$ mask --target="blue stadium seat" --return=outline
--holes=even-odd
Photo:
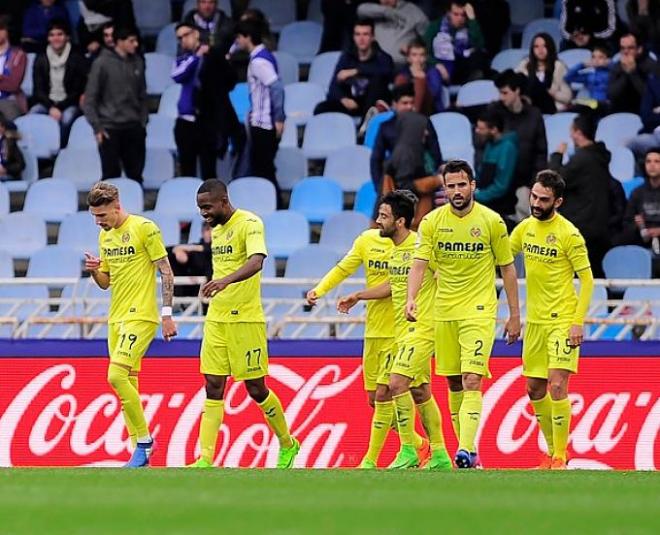
[[[492,80],[476,80],[468,82],[461,86],[458,92],[456,103],[457,107],[465,107],[486,104],[499,99],[499,92]]]
[[[53,170],[53,179],[65,179],[71,182],[77,187],[78,191],[88,191],[92,185],[100,179],[102,173],[100,157],[97,148],[67,148],[61,150],[56,158]]]
[[[88,212],[76,212],[65,217],[60,225],[58,233],[58,246],[74,250],[81,254],[87,251],[95,252],[98,251],[98,239],[100,228],[95,224],[93,216]]]
[[[283,133],[279,144],[279,148],[285,147],[292,148],[296,148],[299,146],[298,139],[298,128],[294,122],[294,121],[290,119],[286,119],[284,125]]]
[[[155,52],[174,58],[177,56],[178,46],[175,29],[177,23],[170,23],[160,29],[157,36]]]
[[[501,50],[499,53],[498,52],[491,62],[491,68],[498,72],[502,72],[508,69],[515,69],[523,59],[528,56],[528,50],[522,49],[510,49]]]
[[[26,96],[31,97],[33,93],[33,68],[34,62],[36,58],[36,53],[26,53],[26,64],[25,73],[21,85],[21,89]]]
[[[166,247],[180,244],[182,242],[181,237],[181,230],[179,220],[176,215],[167,212],[151,211],[147,211],[139,215],[151,220],[158,226],[161,231],[164,243]]]
[[[32,184],[29,188],[26,195],[23,210],[24,213],[36,215],[48,222],[61,222],[68,215],[76,212],[78,208],[78,194],[74,184],[65,180],[43,179]]]
[[[634,177],[635,171],[635,159],[631,150],[623,146],[619,146],[611,149],[611,160],[609,166],[610,174],[622,183],[630,180]]]
[[[276,175],[278,183],[281,189],[287,190],[291,190],[293,186],[308,174],[308,162],[301,148],[295,147],[279,146],[275,159]]]
[[[343,211],[329,217],[323,224],[319,244],[326,247],[334,250],[343,256],[351,247],[354,240],[360,233],[369,228],[370,224],[370,218],[358,211]]]
[[[611,114],[601,119],[597,126],[596,135],[596,140],[604,142],[610,151],[619,146],[625,146],[629,140],[636,136],[638,132],[643,126],[640,118],[638,114],[622,112]]]
[[[282,28],[278,45],[278,50],[287,52],[293,55],[297,59],[300,64],[310,64],[318,52],[320,46],[323,29],[321,25],[312,21],[299,21],[288,24]]]
[[[327,94],[339,57],[342,53],[338,51],[331,51],[322,53],[314,57],[310,67],[308,81],[316,84],[324,88]]]
[[[570,134],[571,124],[578,113],[568,112],[563,112],[550,115],[544,115],[544,122],[545,126],[548,150],[548,155],[554,152],[560,143],[564,142],[568,144],[569,148],[568,152],[572,153],[574,149]]]
[[[634,177],[627,181],[622,183],[623,188],[627,199],[629,199],[633,191],[638,187],[644,184],[644,177]]]
[[[260,177],[244,177],[236,179],[229,183],[227,187],[229,198],[233,206],[250,211],[262,217],[275,211],[277,202],[275,186],[268,180]]]
[[[285,274],[285,278],[321,278],[340,260],[341,255],[335,251],[317,244],[310,244],[294,251],[290,254],[286,265]],[[285,292],[292,297],[301,297],[304,295],[302,287],[299,289],[284,288]],[[311,289],[311,286],[305,289]]]
[[[292,210],[279,210],[269,214],[264,217],[265,232],[267,248],[269,255],[278,258],[288,258],[293,251],[309,244],[310,237],[309,224],[305,216],[302,214]]]
[[[174,177],[174,160],[170,151],[166,148],[160,147],[156,148],[148,146],[146,151],[145,160],[145,166],[143,171],[144,187],[147,189],[158,189],[163,182]]]
[[[196,205],[196,196],[198,188],[202,185],[202,180],[198,178],[188,177],[175,177],[164,182],[161,186],[159,190],[155,206],[155,212],[162,214],[169,214],[175,216],[180,221],[191,221],[195,218],[199,217]]]
[[[67,148],[97,148],[97,144],[93,129],[84,115],[77,118],[73,123],[70,131]]]
[[[333,180],[323,177],[309,177],[304,179],[295,185],[292,191],[290,202],[290,209],[298,211],[304,214],[311,223],[323,223],[329,216],[342,210],[343,206],[343,194],[340,185]]]
[[[39,158],[49,159],[56,154],[60,148],[60,124],[48,115],[42,114],[28,114],[17,118],[15,122],[22,136],[22,140],[33,152]]]
[[[25,163],[25,167],[21,175],[21,179],[5,181],[4,185],[9,192],[26,192],[30,184],[39,179],[39,175],[38,162],[37,158],[31,150],[26,146],[22,144],[19,144]]]
[[[107,182],[113,184],[119,189],[119,193],[120,203],[127,212],[134,214],[140,214],[144,209],[144,193],[142,188],[139,183],[131,179],[123,177],[105,180]]]
[[[245,122],[247,114],[250,108],[249,92],[247,83],[238,83],[230,93],[230,100],[241,123]]]
[[[355,145],[356,141],[356,134],[354,122],[347,114],[331,112],[329,113],[324,113],[311,117],[308,122],[305,130],[302,148],[306,156],[311,159],[326,158],[329,154],[335,150],[346,146]]]
[[[12,257],[8,253],[4,251],[0,251],[0,278],[11,278],[15,276]]]
[[[290,119],[295,125],[305,125],[312,115],[317,104],[325,100],[325,93],[322,87],[310,82],[300,82],[285,86],[285,93],[284,108],[287,119]]]
[[[192,220],[189,231],[188,240],[188,244],[197,244],[202,238],[202,228],[203,222],[200,216]]]
[[[152,95],[161,95],[166,88],[174,83],[171,77],[171,73],[174,59],[170,56],[154,52],[145,54],[145,73],[147,94]]]
[[[160,98],[158,109],[158,115],[163,115],[171,118],[176,119],[178,115],[178,111],[177,106],[181,91],[181,84],[174,84],[167,87],[163,92]]]
[[[154,114],[150,114],[148,122],[146,126],[146,147],[151,148],[166,149],[174,153],[177,149],[174,133],[175,119],[166,115]]]
[[[0,181],[0,218],[6,215],[10,212],[10,193],[8,189],[4,183]]]
[[[79,251],[59,245],[49,245],[37,251],[31,256],[27,272],[27,277],[34,278],[61,277],[67,277],[76,278],[81,276],[82,270],[83,255]],[[63,287],[63,284],[55,284],[51,285],[54,287]]]
[[[652,263],[650,251],[642,247],[631,245],[614,247],[608,251],[603,259],[602,266],[607,279],[650,279],[651,275]]]
[[[14,258],[28,258],[36,251],[46,246],[47,242],[47,233],[46,224],[43,218],[36,214],[21,212],[15,212],[7,215],[0,219],[0,251],[5,251]]]
[[[370,178],[370,166],[371,150],[364,146],[356,145],[338,149],[328,155],[324,170],[324,176],[331,178],[337,181],[345,192],[354,192],[358,190],[365,181]]]
[[[455,112],[442,112],[431,116],[430,119],[435,129],[441,150],[444,159],[456,158],[470,153],[474,153],[472,138],[472,127],[469,120],[465,115]],[[467,161],[472,161],[473,157]]]
[[[379,129],[381,124],[386,121],[393,117],[394,112],[390,111],[385,111],[387,112],[382,112],[372,117],[368,124],[363,143],[364,146],[370,148],[368,149],[373,149],[375,145]]]
[[[649,304],[650,309],[643,313],[642,317],[646,317],[651,316],[655,318],[660,318],[660,287],[654,286],[648,287],[630,287],[626,289],[623,297],[625,300],[638,301]],[[656,324],[653,338],[651,339],[656,340],[660,339],[660,327]],[[629,310],[630,313],[642,312],[633,307],[637,310]]]
[[[286,25],[296,20],[296,5],[295,0],[251,0],[248,7],[261,10],[268,20],[272,31],[276,32],[281,32]]]
[[[133,0],[133,7],[136,23],[143,36],[152,36],[157,35],[159,30],[164,26],[170,23],[172,19],[171,4],[170,0]]]
[[[362,185],[357,191],[354,203],[354,210],[363,214],[370,218],[372,217],[377,197],[373,182],[369,180]]]
[[[523,30],[521,48],[529,51],[533,38],[539,33],[547,33],[552,37],[555,42],[557,51],[559,50],[561,39],[562,39],[558,20],[551,18],[539,18],[526,24]],[[523,2],[527,2],[527,0],[520,0]]]
[[[580,63],[584,63],[588,62],[591,58],[591,52],[589,49],[578,48],[561,51],[558,55],[558,59],[562,61],[566,66],[569,69]]]
[[[291,84],[299,82],[299,67],[297,59],[290,53],[283,51],[274,51],[274,55],[276,59],[278,68],[278,72],[280,79],[285,86]]]

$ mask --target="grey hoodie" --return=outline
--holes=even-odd
[[[148,117],[148,111],[146,101],[145,67],[143,58],[137,54],[123,58],[113,50],[104,49],[92,65],[85,91],[84,113],[96,134],[101,130],[123,129],[138,126],[145,127]]]

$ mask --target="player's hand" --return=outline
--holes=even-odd
[[[85,270],[91,273],[92,272],[96,271],[100,268],[101,264],[101,259],[89,252],[84,252],[85,260]]]
[[[410,300],[406,303],[405,312],[405,316],[407,321],[412,322],[417,322],[417,306],[415,301]]]
[[[169,341],[178,335],[176,324],[171,316],[165,316],[162,318],[162,322],[161,329],[162,327],[163,338],[165,341]]]
[[[306,300],[308,305],[312,306],[316,306],[319,297],[318,297],[317,293],[313,290],[309,290],[306,295]]]
[[[341,313],[348,314],[351,308],[356,305],[359,301],[357,291],[346,296],[339,298],[336,306],[337,310]]]
[[[201,295],[205,298],[211,298],[223,290],[229,285],[221,280],[211,280],[204,284],[201,289]]]
[[[521,324],[519,316],[515,315],[509,317],[505,325],[506,342],[508,345],[512,344],[517,341],[520,336],[521,330]]]
[[[578,347],[582,344],[583,340],[583,327],[580,325],[571,325],[569,332],[569,347],[573,348]]]

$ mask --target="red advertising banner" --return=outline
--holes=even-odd
[[[0,466],[120,466],[131,456],[118,401],[106,384],[106,358],[0,358]],[[571,382],[573,414],[570,450],[572,468],[656,469],[660,463],[660,357],[594,357],[582,359],[580,372]],[[295,464],[299,467],[329,468],[357,466],[367,448],[371,415],[362,384],[359,358],[301,357],[278,357],[271,359],[269,384],[282,400],[291,429],[303,445]],[[140,389],[150,427],[158,445],[152,464],[158,466],[183,466],[196,458],[199,419],[205,396],[196,358],[146,358],[140,378]],[[543,442],[526,395],[518,358],[494,358],[491,362],[493,377],[486,385],[478,449],[485,468],[530,468],[537,464]],[[230,383],[226,393],[225,419],[218,438],[216,465],[228,467],[273,467],[276,461],[278,445],[256,405],[249,399],[241,383]],[[456,446],[447,411],[445,382],[436,376],[433,387],[444,418],[444,429],[451,454]],[[398,446],[396,435],[391,434],[381,457],[381,465],[390,463]]]

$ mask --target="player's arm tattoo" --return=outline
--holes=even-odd
[[[156,265],[161,275],[161,282],[162,304],[164,306],[172,306],[174,289],[174,275],[168,259],[166,256],[156,261]]]

